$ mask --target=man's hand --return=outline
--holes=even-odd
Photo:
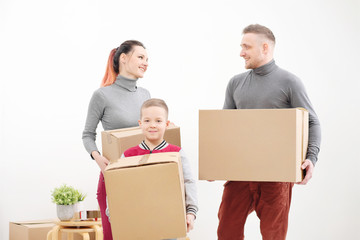
[[[195,216],[194,215],[189,213],[189,214],[186,215],[187,228],[187,232],[188,232],[193,229],[194,225]]]
[[[305,177],[302,182],[296,183],[302,185],[306,185],[308,182],[312,177],[313,172],[314,170],[314,166],[312,162],[308,159],[306,159],[302,165],[301,168],[306,170],[306,174]]]

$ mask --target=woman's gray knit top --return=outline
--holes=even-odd
[[[96,131],[99,121],[101,121],[104,130],[110,130],[131,127],[137,126],[140,115],[140,109],[143,102],[150,98],[150,94],[146,89],[136,86],[137,80],[129,79],[122,76],[118,75],[114,84],[100,88],[94,92],[89,104],[85,127],[82,135],[83,143],[90,156],[93,151],[98,151],[95,141],[96,139]]]

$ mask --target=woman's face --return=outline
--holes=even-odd
[[[120,75],[131,79],[135,79],[142,78],[148,66],[148,58],[147,54],[146,49],[140,46],[133,46],[133,49],[127,54],[121,54],[120,59]]]

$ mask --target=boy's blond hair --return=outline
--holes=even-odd
[[[151,107],[159,107],[163,108],[166,112],[166,119],[168,116],[168,107],[164,100],[155,98],[151,98],[151,99],[146,100],[142,105],[140,112],[140,120],[142,117],[142,113],[143,109]]]

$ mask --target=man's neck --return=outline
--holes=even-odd
[[[274,60],[272,60],[266,64],[263,65],[253,69],[253,72],[258,75],[263,76],[268,74],[275,70],[277,67]]]
[[[272,56],[271,58],[269,58],[265,60],[260,64],[258,64],[260,65],[255,68],[257,68],[261,67],[269,63],[273,60]]]

